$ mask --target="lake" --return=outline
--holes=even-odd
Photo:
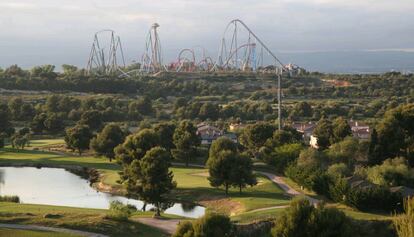
[[[117,200],[127,204],[131,204],[141,209],[143,205],[142,201],[109,194],[97,191],[91,187],[88,181],[64,169],[52,168],[14,167],[0,167],[0,195],[15,195],[19,196],[21,203],[77,207],[86,208],[108,209],[111,201]],[[194,218],[204,215],[205,208],[201,206],[176,203],[164,211],[165,213]],[[148,205],[147,204],[147,211],[154,206]]]

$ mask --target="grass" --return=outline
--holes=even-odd
[[[106,218],[107,210],[79,208],[65,207],[42,205],[6,203],[0,202],[0,223],[27,224],[31,224],[35,225],[57,227],[80,230],[98,233],[103,233],[112,236],[123,236],[127,237],[138,236],[143,236],[154,237],[165,236],[162,232],[156,229],[137,222],[131,221],[122,222],[113,220]],[[148,217],[152,216],[152,212],[136,212],[133,217]],[[46,218],[45,214],[52,214],[53,218]]]
[[[245,188],[240,195],[238,188],[230,188],[228,197],[224,193],[224,189],[211,187],[207,178],[209,170],[201,168],[196,168],[174,167],[172,170],[174,174],[174,178],[177,182],[176,197],[184,201],[196,200],[201,202],[214,209],[223,211],[231,214],[235,214],[260,208],[264,208],[274,206],[287,205],[290,201],[290,197],[285,195],[283,191],[279,187],[264,176],[258,175],[258,185]]]
[[[26,230],[10,229],[4,228],[0,228],[0,236],[19,237],[80,237],[77,235],[70,234],[64,233],[55,232],[47,231],[40,231]]]
[[[34,148],[38,147],[38,148],[47,146],[63,144],[65,143],[64,139],[39,139],[37,140],[31,140],[30,143],[30,147]]]
[[[240,223],[249,223],[265,219],[275,219],[286,209],[282,208],[276,208],[274,209],[265,210],[259,211],[252,211],[239,214],[231,217],[231,220]]]
[[[268,179],[262,176],[258,177],[258,185],[244,189],[242,194],[239,194],[238,189],[230,189],[230,195],[226,196],[223,189],[215,188],[211,187],[207,179],[208,169],[197,168],[175,167],[172,170],[174,174],[174,178],[177,182],[177,189],[173,194],[173,198],[177,200],[189,202],[198,202],[211,208],[218,210],[222,210],[230,214],[235,214],[259,208],[263,208],[272,206],[285,205],[289,203],[290,197],[286,196],[280,188]],[[116,182],[119,177],[118,172],[121,167],[114,162],[110,163],[107,159],[88,156],[80,156],[64,155],[47,151],[25,150],[19,150],[10,148],[0,149],[0,165],[48,165],[69,165],[96,168],[102,175],[101,183],[117,188],[121,186]],[[49,139],[44,142],[37,140],[38,144],[54,143],[54,141]],[[59,138],[55,143],[62,141]]]

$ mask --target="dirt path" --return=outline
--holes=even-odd
[[[0,228],[16,229],[23,230],[47,231],[52,232],[57,232],[71,234],[79,236],[88,237],[108,237],[110,236],[90,232],[75,230],[63,228],[48,227],[33,225],[29,225],[9,224],[1,224],[0,222]]]
[[[258,171],[258,173],[262,174],[269,178],[271,181],[275,183],[289,195],[292,196],[301,196],[309,200],[312,204],[316,204],[320,202],[319,200],[308,196],[301,193],[291,187],[285,182],[281,176],[278,176],[271,173]]]
[[[181,220],[175,219],[167,219],[147,218],[137,218],[133,220],[135,220],[144,224],[150,226],[157,228],[169,234],[173,234],[175,231],[177,227],[177,226]]]

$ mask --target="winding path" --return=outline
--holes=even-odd
[[[291,196],[300,196],[305,198],[309,200],[311,204],[316,204],[320,202],[320,200],[310,197],[304,194],[299,192],[288,185],[283,179],[283,177],[270,173],[266,172],[258,171],[257,172],[265,176],[275,183],[286,193]]]
[[[47,227],[43,226],[31,225],[8,224],[1,224],[0,222],[0,228],[16,229],[23,230],[24,230],[45,231],[71,234],[78,236],[89,237],[109,237],[109,236],[101,234],[83,231],[69,229],[63,228]]]
[[[148,218],[136,218],[135,220],[146,225],[154,227],[163,231],[169,234],[173,234],[176,231],[177,227],[181,220],[177,219],[166,219]]]

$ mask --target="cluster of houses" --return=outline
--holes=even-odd
[[[204,145],[209,145],[215,140],[220,137],[224,136],[229,138],[237,143],[238,141],[237,136],[234,132],[242,129],[247,125],[239,123],[230,124],[228,131],[231,132],[226,132],[216,127],[209,124],[203,122],[197,125],[197,133],[201,138],[201,143]],[[303,137],[306,143],[309,143],[311,147],[317,148],[317,137],[313,136],[313,132],[318,122],[295,122],[290,125],[294,128],[299,132],[303,134]],[[364,123],[352,120],[348,122],[351,128],[353,136],[361,140],[370,140],[370,127]]]
[[[316,122],[305,122],[301,123],[295,122],[293,124],[292,122],[292,127],[303,134],[304,140],[307,142],[309,142],[310,146],[315,147],[313,148],[318,148],[317,143],[317,137],[313,136],[313,132],[317,124]],[[351,120],[347,122],[351,128],[352,133],[355,138],[362,140],[369,140],[370,138],[370,127],[367,125],[361,122]]]

